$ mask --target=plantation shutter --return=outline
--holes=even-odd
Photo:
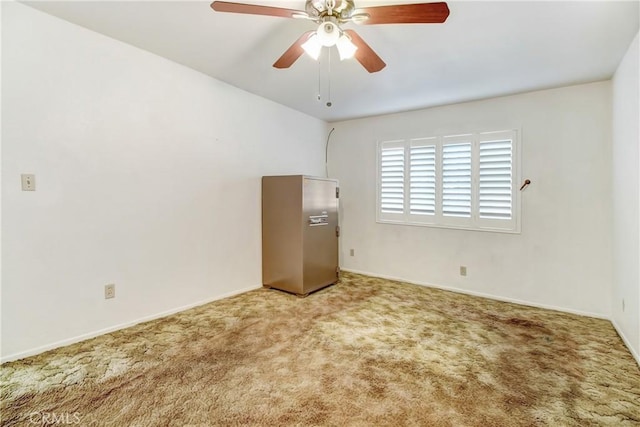
[[[455,143],[443,144],[442,151],[442,216],[465,217],[471,217],[472,174],[471,149],[473,145],[469,142],[463,143]]]
[[[512,218],[513,168],[512,140],[489,141],[479,142],[479,187],[478,192],[480,218],[499,219],[508,220]]]
[[[409,213],[415,215],[434,215],[436,208],[436,151],[435,138],[412,140],[409,150]]]
[[[405,188],[405,153],[404,142],[392,141],[394,142],[386,142],[381,144],[380,153],[379,184],[379,204],[381,213],[404,214]]]
[[[389,223],[503,232],[520,232],[520,199],[518,189],[520,158],[520,143],[517,129],[387,141],[378,141],[378,152],[376,221]]]

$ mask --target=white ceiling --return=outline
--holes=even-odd
[[[214,12],[207,1],[28,1],[24,3],[51,14],[162,56],[248,91],[324,120],[333,121],[460,102],[533,90],[601,80],[610,78],[639,28],[639,1],[573,1],[447,2],[451,12],[445,24],[361,25],[348,24],[342,27],[355,29],[388,65],[381,73],[369,74],[354,60],[340,62],[334,48],[329,63],[326,53],[319,64],[304,55],[288,70],[273,69],[271,65],[302,33],[315,27],[314,22],[273,17]],[[304,0],[292,1],[246,0],[250,3],[304,10]],[[420,0],[390,1],[356,0],[356,6],[416,3]],[[332,107],[327,107],[330,85]],[[322,101],[317,101],[319,82]]]

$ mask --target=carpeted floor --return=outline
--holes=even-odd
[[[0,367],[2,425],[163,426],[216,426],[225,425],[280,426],[543,426],[640,425],[640,370],[608,321],[513,305],[412,285],[345,273],[339,283],[302,299],[274,290],[257,290],[20,361],[5,364]]]

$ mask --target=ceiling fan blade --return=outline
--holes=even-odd
[[[306,16],[306,12],[297,10],[265,6],[248,4],[219,1],[215,1],[211,3],[211,7],[214,11],[221,12],[226,12],[248,14],[272,16],[290,18]]]
[[[288,68],[304,53],[304,48],[303,50],[302,45],[309,37],[315,31],[309,31],[305,33],[288,48],[284,53],[273,65],[273,67],[281,69]]]
[[[357,49],[354,56],[366,70],[370,73],[378,72],[384,68],[386,64],[373,50],[354,30],[346,29],[348,30],[344,30],[350,37],[352,42],[357,46]]]
[[[367,25],[380,24],[430,23],[444,23],[449,15],[449,8],[445,2],[438,2],[436,3],[427,3],[383,6],[363,8],[358,8],[354,13],[358,14],[363,13],[368,14],[369,18],[358,23]]]

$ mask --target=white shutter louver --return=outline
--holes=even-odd
[[[386,147],[382,146],[380,156],[380,208],[382,213],[397,213],[402,214],[404,211],[404,180],[405,170],[404,147]]]
[[[479,214],[481,218],[500,219],[512,219],[512,173],[513,169],[512,154],[512,140],[501,140],[499,141],[490,141],[480,142],[479,147]]]
[[[471,186],[472,180],[471,173],[472,169],[471,156],[471,143],[456,143],[454,144],[444,144],[442,151],[442,214],[446,216],[467,217],[471,217],[471,196],[472,190]]]
[[[409,179],[410,183],[409,196],[409,210],[410,214],[426,215],[434,215],[436,207],[436,145],[411,145],[410,150]]]

